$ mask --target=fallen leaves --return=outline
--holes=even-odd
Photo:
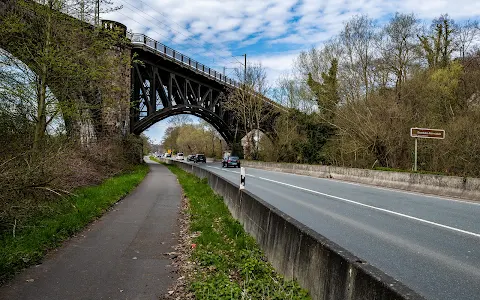
[[[163,254],[172,258],[172,265],[180,277],[178,277],[168,291],[164,298],[170,300],[190,300],[195,299],[193,294],[188,289],[188,280],[192,275],[194,263],[189,260],[193,249],[197,246],[191,241],[201,233],[196,232],[192,234],[189,233],[190,219],[188,212],[189,205],[188,200],[184,195],[182,201],[180,216],[178,220],[180,231],[178,235],[179,243],[174,247],[174,251]]]

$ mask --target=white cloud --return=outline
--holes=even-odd
[[[281,76],[292,70],[294,60],[298,55],[297,50],[292,52],[282,53],[277,53],[266,55],[255,56],[249,59],[250,62],[255,63],[261,63],[266,70],[270,85],[274,85],[280,76]]]
[[[124,5],[122,10],[110,13],[101,17],[122,22],[133,32],[142,33],[177,49],[207,65],[224,65],[230,68],[234,67],[239,68],[243,58],[231,56],[246,53],[250,62],[261,62],[266,69],[270,83],[273,84],[280,75],[291,70],[294,58],[302,51],[321,44],[340,32],[344,23],[356,14],[366,14],[380,23],[384,22],[396,12],[413,13],[426,23],[446,12],[457,21],[464,19],[480,19],[480,1],[464,0],[290,0],[164,0],[112,0],[115,5]],[[165,120],[152,127],[147,133],[160,141],[167,126]]]
[[[127,25],[132,31],[146,34],[166,44],[180,49],[193,58],[202,57],[214,57],[216,62],[238,67],[231,55],[240,53],[237,49],[246,48],[246,53],[250,48],[257,54],[259,46],[264,53],[254,58],[261,60],[269,69],[271,76],[287,70],[291,65],[291,60],[301,51],[322,43],[340,32],[344,23],[356,14],[367,14],[372,18],[383,21],[397,11],[405,13],[415,12],[418,17],[428,22],[446,12],[454,19],[478,19],[480,15],[480,1],[462,0],[395,0],[391,1],[377,0],[265,0],[261,1],[243,0],[165,0],[160,2],[153,0],[114,0],[114,5],[123,5],[125,9],[107,14],[104,18],[117,20]],[[271,64],[272,57],[278,58],[282,63]],[[282,53],[281,48],[289,50]],[[208,58],[204,64],[210,64]],[[271,77],[272,83],[276,79]]]
[[[144,131],[144,134],[149,137],[151,141],[155,144],[160,144],[163,140],[165,132],[169,125],[167,120],[163,120],[163,121],[158,122],[151,126],[151,127]]]

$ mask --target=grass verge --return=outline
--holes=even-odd
[[[150,157],[149,155],[149,159],[156,162],[161,163],[163,163],[156,157],[151,155]]]
[[[195,263],[194,274],[191,278],[190,288],[196,299],[310,299],[307,292],[301,289],[297,282],[286,280],[274,271],[252,237],[245,232],[241,224],[231,216],[222,198],[214,193],[206,181],[184,171],[173,165],[168,165],[169,170],[177,176],[186,196],[189,200],[190,230],[196,236],[193,241],[195,245],[191,259]]]
[[[112,205],[126,195],[140,183],[148,172],[148,166],[142,165],[136,167],[131,171],[108,179],[98,186],[86,187],[75,190],[72,196],[65,198],[60,198],[44,205],[48,206],[42,211],[49,211],[47,213],[33,217],[24,227],[11,234],[0,236],[0,283],[4,282],[13,276],[19,270],[39,262],[49,249],[55,248],[63,241],[79,231],[96,218],[100,216]]]

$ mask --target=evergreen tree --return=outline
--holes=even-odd
[[[311,73],[308,74],[308,78],[307,83],[310,88],[315,95],[317,103],[321,113],[327,121],[333,121],[335,114],[336,108],[339,102],[338,87],[337,73],[338,69],[338,63],[337,59],[332,59],[330,69],[329,67],[328,73],[322,72],[321,77],[323,82],[321,84],[313,79]]]

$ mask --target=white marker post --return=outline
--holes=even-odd
[[[240,185],[239,189],[242,190],[245,188],[245,177],[246,179],[245,168],[243,167],[241,167],[240,178]]]

